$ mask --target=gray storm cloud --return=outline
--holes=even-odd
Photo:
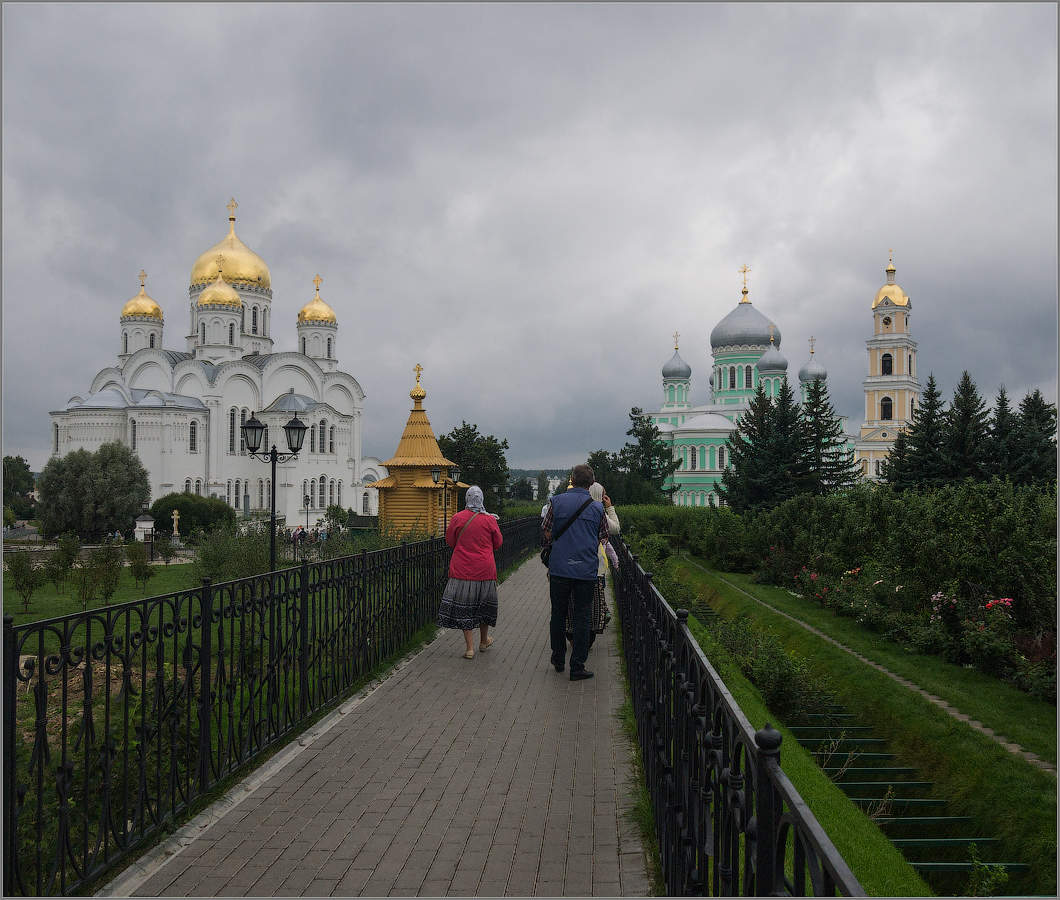
[[[294,349],[294,319],[320,272],[323,296],[339,314],[339,357],[368,393],[364,451],[388,457],[405,422],[414,363],[423,363],[429,417],[439,433],[467,420],[509,440],[512,465],[569,465],[592,449],[622,445],[629,406],[655,404],[674,329],[693,372],[693,401],[706,402],[710,329],[739,299],[741,264],[751,265],[751,300],[781,326],[791,374],[805,361],[812,333],[838,410],[860,423],[871,302],[893,246],[900,284],[911,294],[922,372],[933,371],[947,397],[966,367],[990,400],[1002,382],[1016,399],[1035,386],[1056,400],[1057,88],[1055,5],[168,5],[24,5],[3,7],[3,444],[40,468],[48,454],[48,416],[116,357],[119,308],[137,290],[140,267],[166,315],[166,346],[184,348],[189,267],[224,234],[227,198],[239,199],[239,234],[272,269],[278,350]]]

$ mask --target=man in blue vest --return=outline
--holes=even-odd
[[[551,541],[553,534],[557,535],[549,559],[549,577],[552,612],[550,621],[551,661],[557,673],[565,669],[566,643],[565,625],[568,606],[573,601],[573,644],[570,663],[570,681],[592,678],[594,673],[584,668],[588,653],[592,599],[598,571],[598,550],[600,542],[609,536],[603,503],[591,499],[588,489],[594,481],[594,473],[591,467],[583,464],[573,467],[571,488],[552,499],[542,527],[546,543]]]

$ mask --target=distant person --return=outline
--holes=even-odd
[[[589,492],[593,499],[603,503],[609,536],[607,540],[600,541],[598,551],[598,561],[597,580],[595,586],[590,621],[589,647],[593,645],[596,635],[601,634],[611,617],[606,601],[605,575],[608,563],[608,556],[605,550],[610,550],[609,539],[612,535],[617,536],[620,532],[620,524],[616,511],[602,484],[595,482],[589,487]],[[573,602],[568,607],[566,623],[566,632],[569,640],[573,640]]]
[[[465,509],[454,515],[446,530],[446,542],[453,550],[449,571],[449,578],[443,593],[437,620],[439,627],[463,630],[466,645],[464,659],[473,659],[475,654],[473,641],[475,628],[480,632],[479,651],[486,651],[495,641],[488,633],[489,626],[496,627],[498,611],[497,574],[494,552],[504,541],[496,518],[485,510],[483,492],[477,485],[466,490]]]
[[[569,489],[553,498],[542,526],[545,541],[552,545],[549,561],[549,576],[551,607],[550,635],[553,666],[558,673],[564,671],[566,652],[565,624],[568,606],[573,602],[573,635],[570,665],[570,681],[592,678],[594,674],[585,668],[589,644],[590,617],[599,564],[598,557],[600,542],[608,538],[608,526],[603,503],[593,499],[588,490],[595,480],[591,466],[582,464],[574,467]]]

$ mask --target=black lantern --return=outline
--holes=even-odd
[[[250,454],[256,454],[260,448],[265,429],[265,425],[257,419],[253,411],[251,417],[242,426],[243,437],[246,447]]]
[[[454,482],[458,482],[460,478],[460,469],[457,467],[453,467],[451,471],[452,478]]]
[[[437,485],[440,481],[440,470],[438,467],[434,467],[431,471],[432,480]]]
[[[292,454],[297,454],[302,448],[307,427],[296,415],[284,427],[284,429],[289,449]]]

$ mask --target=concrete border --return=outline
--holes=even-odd
[[[174,856],[207,831],[224,816],[238,806],[258,788],[351,713],[383,684],[407,666],[437,639],[436,635],[393,665],[379,678],[363,688],[310,728],[295,738],[286,746],[250,773],[236,785],[168,837],[144,853],[92,896],[98,897],[130,897],[148,879],[159,871]]]

